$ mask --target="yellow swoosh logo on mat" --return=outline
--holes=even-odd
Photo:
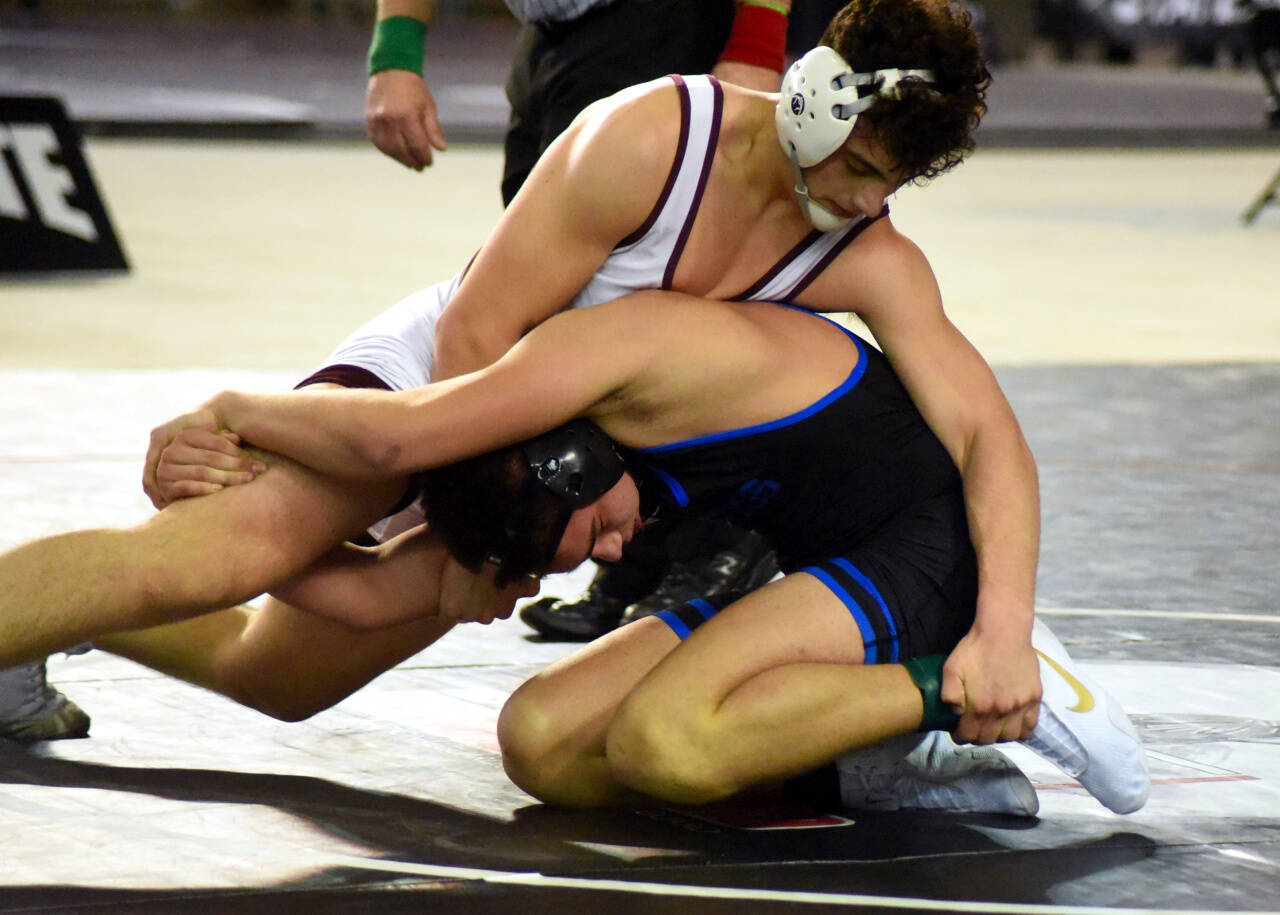
[[[1078,700],[1077,704],[1068,708],[1069,711],[1084,713],[1091,711],[1095,705],[1095,699],[1087,688],[1060,665],[1042,652],[1036,650],[1037,654],[1047,663],[1068,683],[1076,694]]]

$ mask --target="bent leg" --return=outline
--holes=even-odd
[[[513,696],[504,746],[514,781],[541,798],[562,803],[603,803],[626,796],[627,788],[671,801],[706,801],[800,772],[922,725],[925,691],[935,707],[938,692],[898,663],[950,651],[973,622],[976,596],[976,568],[961,491],[957,488],[914,507],[880,530],[876,540],[768,585],[732,603],[696,601],[671,616],[671,627],[660,617],[634,622]],[[566,788],[557,773],[572,771],[564,751],[573,747],[582,755],[577,768],[597,779],[590,791]],[[594,662],[593,651],[614,652],[624,661],[615,667],[610,656]],[[624,655],[635,646],[635,662]]]
[[[612,773],[631,789],[677,803],[701,803],[729,796],[749,786],[806,772],[852,749],[867,746],[919,727],[923,712],[922,695],[903,666],[865,664],[861,630],[843,602],[813,576],[799,572],[759,589],[709,619],[653,669],[624,700],[606,734],[606,753]]]
[[[0,554],[0,667],[6,667],[111,632],[140,629],[239,604],[265,592],[380,517],[400,493],[403,482],[372,485],[323,476],[277,456],[270,457],[270,470],[251,483],[173,504],[135,528],[80,531],[43,538]]]
[[[300,721],[341,701],[385,671],[437,641],[453,624],[436,619],[422,619],[375,631],[357,631],[335,622],[297,609],[272,598],[258,609],[236,607],[173,624],[106,636],[98,641],[98,647],[217,693],[283,721]]]
[[[917,728],[924,710],[921,695],[903,666],[864,666],[861,632],[843,603],[811,575],[795,574],[757,590],[721,611],[681,642],[675,631],[658,616],[634,622],[575,653],[523,685],[508,701],[498,724],[507,772],[518,786],[544,801],[575,806],[610,804],[634,798],[636,792],[674,802],[703,802],[732,794],[749,786],[806,771],[851,749]]]
[[[505,703],[498,720],[498,737],[507,774],[518,787],[542,801],[573,807],[591,807],[623,803],[636,797],[614,777],[605,755],[605,734],[620,704],[634,687],[665,656],[681,643],[674,632],[655,618],[646,618],[611,632],[548,667],[520,686]]]

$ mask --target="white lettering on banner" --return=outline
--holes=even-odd
[[[28,210],[22,198],[15,180],[8,167],[0,168],[0,216],[16,219],[25,219],[28,215]],[[10,132],[6,125],[0,123],[0,154],[4,150],[10,148],[12,140]]]
[[[48,227],[90,242],[98,240],[98,233],[89,214],[67,203],[67,195],[75,190],[74,179],[64,167],[54,164],[51,157],[61,151],[56,136],[49,125],[39,124],[0,125],[0,148],[13,150],[17,166],[31,191],[38,218]],[[13,176],[6,170],[0,173],[0,215],[23,219],[28,215]]]
[[[1235,0],[1078,0],[1079,6],[1088,13],[1105,17],[1117,25],[1126,27],[1145,26],[1159,27],[1164,26],[1219,27],[1232,25],[1244,21],[1245,13]],[[1263,0],[1261,6],[1275,6],[1274,0]]]

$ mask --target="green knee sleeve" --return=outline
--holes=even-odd
[[[942,677],[942,669],[946,659],[946,655],[932,655],[917,658],[904,662],[904,666],[923,697],[924,711],[923,720],[917,730],[921,732],[935,730],[951,731],[958,724],[959,718],[941,699]]]

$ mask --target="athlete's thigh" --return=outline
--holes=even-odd
[[[805,661],[872,664],[901,662],[924,654],[948,652],[973,622],[976,593],[976,567],[965,518],[963,498],[958,489],[924,501],[884,526],[872,539],[825,561],[814,563],[725,607],[715,601],[696,602],[661,614],[684,638],[679,648],[656,669],[646,689],[693,692],[716,704],[740,683],[770,667]]]
[[[107,635],[94,640],[97,647],[218,693],[277,718],[299,721],[336,703],[382,673],[434,642],[451,628],[451,623],[428,618],[380,630],[357,632],[334,621],[308,613],[270,597],[257,607],[234,607],[151,628]]]
[[[230,487],[213,494],[174,502],[138,528],[144,564],[154,572],[159,588],[179,588],[196,602],[215,601],[223,605],[239,603],[263,593],[276,584],[306,567],[335,545],[354,536],[385,513],[403,491],[404,481],[378,483],[344,480],[323,475],[277,455],[265,455],[268,470],[250,483]]]
[[[634,690],[639,701],[679,700],[686,707],[716,705],[739,685],[766,670],[785,665],[803,663],[862,664],[865,651],[859,627],[843,602],[822,582],[806,572],[796,572],[763,586],[719,610],[707,602],[692,602],[705,604],[704,615],[709,617],[685,636]],[[680,609],[648,619],[654,625],[669,629],[676,638],[680,624],[671,617],[690,611]]]
[[[870,541],[806,568],[843,599],[865,635],[866,663],[895,663],[926,655],[949,653],[972,625],[976,614],[977,582],[976,556],[969,535],[963,493],[958,488],[918,503],[884,526]]]
[[[276,717],[303,718],[334,705],[392,667],[434,643],[452,628],[452,622],[434,618],[419,619],[378,630],[358,631],[270,598],[254,612],[226,663],[238,686],[254,692],[257,706],[266,704],[285,712]]]
[[[514,694],[505,713],[517,718],[533,713],[544,721],[549,729],[560,734],[574,734],[576,743],[592,747],[603,746],[605,731],[619,704],[635,686],[659,661],[680,644],[680,640],[671,629],[651,617],[623,626],[561,658],[525,682]]]
[[[694,601],[679,613],[711,617],[693,630],[668,623],[671,613],[648,617],[623,626],[554,663],[520,687],[503,713],[516,720],[536,715],[554,735],[587,749],[603,746],[607,730],[622,702],[635,698],[652,700],[672,709],[716,703],[741,682],[762,671],[782,664],[802,662],[859,663],[863,652],[859,633],[842,604],[823,586],[807,574],[794,574],[735,600],[722,610],[704,601]]]

